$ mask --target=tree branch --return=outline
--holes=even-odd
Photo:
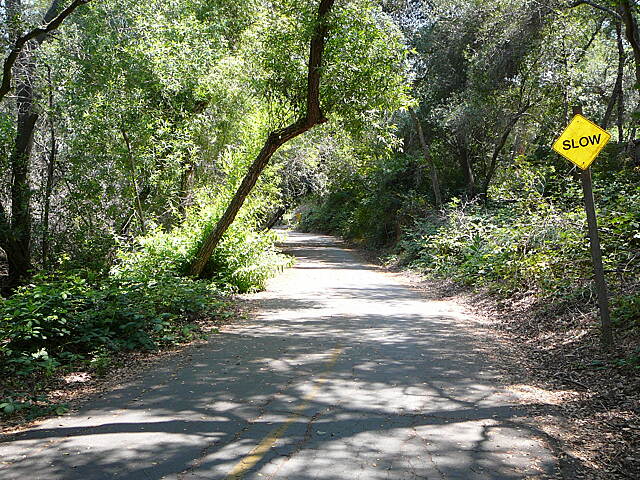
[[[333,6],[334,0],[321,0],[319,7],[317,17],[320,22],[311,41],[308,68],[307,108],[307,120],[314,123],[322,123],[326,122],[320,108],[320,101],[319,97],[320,91],[320,84],[321,66],[325,43],[328,30],[328,25],[324,20]]]
[[[43,21],[43,25],[47,25],[55,19],[56,15],[60,8],[60,0],[52,0],[51,4],[48,9],[44,16]],[[36,38],[39,44],[43,43],[46,39],[47,35],[43,33]]]
[[[631,46],[634,56],[636,80],[636,83],[640,83],[640,34],[638,30],[638,24],[632,11],[632,4],[627,0],[621,0],[620,4],[622,13],[622,20],[625,26],[625,32],[627,39]]]
[[[318,8],[316,28],[310,43],[306,106],[306,114],[287,127],[272,132],[268,137],[263,147],[253,162],[230,203],[225,211],[218,221],[213,231],[206,237],[189,269],[189,275],[197,277],[202,275],[216,247],[229,227],[233,222],[248,195],[249,195],[272,156],[286,142],[304,133],[316,125],[323,123],[327,121],[320,108],[320,85],[321,69],[326,39],[329,27],[325,20],[336,0],[321,0]]]
[[[574,8],[583,4],[588,5],[594,8],[602,11],[614,17],[619,21],[623,20],[620,14],[614,10],[610,8],[596,3],[590,0],[577,0],[572,3],[568,5],[568,8]]]
[[[45,24],[32,30],[17,38],[8,56],[4,61],[2,82],[0,85],[0,100],[1,102],[11,89],[12,70],[20,54],[28,42],[35,39],[41,44],[46,38],[47,34],[57,29],[64,21],[68,17],[80,6],[90,2],[92,0],[75,0],[65,9],[56,16],[55,14],[59,1],[55,0],[45,16]]]

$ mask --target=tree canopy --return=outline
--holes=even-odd
[[[640,329],[640,40],[638,3],[624,0],[245,0],[8,0],[0,3],[3,74],[0,89],[0,362],[13,378],[38,374],[126,349],[154,348],[192,338],[191,318],[224,310],[222,293],[255,291],[290,261],[277,250],[272,227],[282,221],[298,228],[339,234],[429,276],[485,289],[502,298],[515,298],[592,318],[596,308],[578,171],[549,147],[571,118],[574,106],[613,135],[592,168],[606,271],[616,334],[631,346]],[[567,321],[563,335],[572,336],[574,323]]]

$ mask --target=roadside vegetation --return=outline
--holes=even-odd
[[[276,235],[267,228],[309,188],[304,172],[313,171],[302,152],[308,145],[296,137],[331,118],[331,132],[350,138],[389,133],[384,119],[408,101],[402,34],[376,1],[333,2],[181,0],[177,2],[95,0],[25,2],[10,0],[0,7],[4,72],[0,93],[0,348],[0,419],[10,421],[66,411],[53,395],[69,375],[96,378],[112,373],[128,354],[172,348],[216,331],[216,326],[234,313],[232,294],[263,290],[266,280],[291,262],[275,249]],[[248,190],[237,194],[247,171],[256,171]],[[223,233],[210,250],[201,255],[212,232]],[[223,217],[230,204],[237,206],[230,217]],[[231,218],[220,230],[216,226],[223,218]]]
[[[272,227],[286,218],[301,229],[334,233],[382,253],[388,262],[486,294],[507,308],[501,328],[518,336],[523,352],[542,351],[538,364],[598,373],[590,383],[571,377],[629,424],[640,409],[631,399],[640,374],[640,51],[637,4],[629,1],[499,0],[274,0],[151,0],[6,1],[0,8],[4,66],[0,94],[0,416],[5,420],[65,411],[49,395],[65,376],[77,371],[97,376],[108,374],[125,352],[150,352],[184,343],[210,332],[233,311],[232,294],[257,291],[290,261],[278,253]],[[549,147],[570,119],[574,105],[613,135],[593,166],[593,180],[616,339],[614,352],[599,349],[597,312],[579,174]],[[619,471],[640,472],[640,462],[619,460]],[[614,380],[624,386],[617,398],[602,399]],[[554,348],[539,346],[553,337]],[[639,438],[635,429],[625,445]],[[556,360],[573,357],[571,366]]]

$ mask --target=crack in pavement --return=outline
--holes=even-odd
[[[434,458],[432,453],[430,449],[431,444],[423,437],[419,433],[416,428],[416,424],[410,426],[416,437],[420,439],[425,445],[425,452],[429,462],[435,470],[439,475],[441,479],[446,480],[445,474],[440,468]]]

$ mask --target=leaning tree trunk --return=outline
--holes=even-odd
[[[241,207],[273,155],[283,144],[307,131],[316,125],[323,123],[327,121],[320,108],[320,71],[328,27],[326,18],[333,5],[335,0],[321,0],[319,5],[315,30],[310,45],[310,52],[308,64],[307,98],[306,115],[287,127],[273,132],[268,137],[262,149],[250,167],[235,195],[213,231],[207,236],[199,250],[189,272],[193,276],[200,276],[225,232],[233,222]]]
[[[270,230],[277,225],[277,224],[282,218],[287,209],[283,205],[275,211],[263,225],[262,230]]]

